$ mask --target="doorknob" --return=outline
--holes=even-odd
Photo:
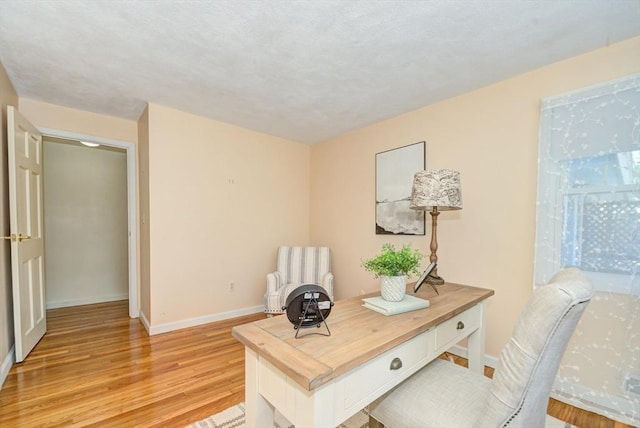
[[[7,240],[16,241],[20,242],[24,240],[31,239],[31,237],[27,235],[22,235],[21,233],[16,236],[15,234],[12,234],[8,236],[3,236],[2,238]]]

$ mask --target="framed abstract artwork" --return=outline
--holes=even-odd
[[[420,170],[424,170],[426,165],[425,154],[425,141],[390,150],[376,154],[376,234],[393,235],[425,235],[425,215],[424,211],[410,209],[410,201],[414,174]]]

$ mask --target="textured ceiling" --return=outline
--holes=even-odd
[[[141,1],[131,0],[0,0],[0,58],[19,96],[134,120],[138,118],[148,101],[304,143],[313,143],[435,102],[621,40],[640,35],[640,0],[595,0],[427,1],[339,0],[291,1],[277,0]]]

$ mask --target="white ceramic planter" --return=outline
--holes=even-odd
[[[406,293],[406,284],[407,276],[380,276],[381,286],[381,295],[384,300],[396,302],[402,301]]]

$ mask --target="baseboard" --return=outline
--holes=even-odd
[[[464,358],[468,358],[468,349],[459,345],[455,345],[446,352],[448,352]],[[484,365],[490,367],[494,369],[498,366],[498,358],[485,354],[484,357]]]
[[[181,329],[224,320],[241,316],[263,312],[265,307],[261,305],[232,311],[192,318],[169,323],[146,327],[149,335],[155,335]]]
[[[15,348],[16,347],[12,346],[9,351],[7,355],[3,361],[0,367],[0,389],[1,389],[12,366],[15,361]]]
[[[85,305],[108,302],[114,301],[127,300],[129,296],[128,293],[123,293],[123,294],[104,296],[86,298],[80,299],[59,301],[47,302],[46,309],[53,309],[74,306]]]

